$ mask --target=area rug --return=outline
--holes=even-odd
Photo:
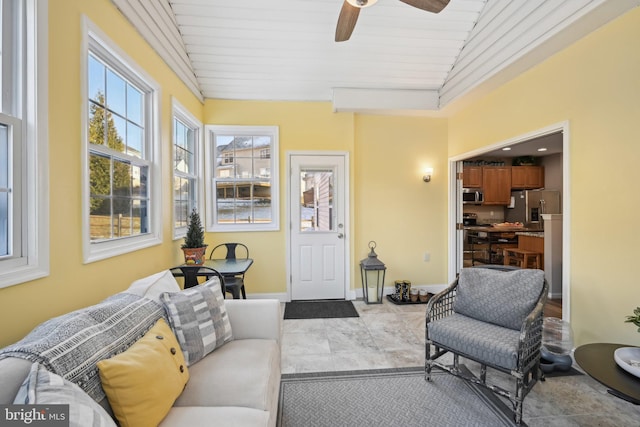
[[[337,300],[316,300],[312,301],[299,301],[287,302],[285,305],[284,319],[306,319],[329,318],[336,318],[359,317],[359,315],[351,301]]]
[[[430,382],[425,381],[423,368],[395,369],[307,374],[282,374],[277,427],[338,427],[369,426],[388,427],[435,426],[439,427],[454,426],[513,426],[514,422],[508,415],[511,409],[486,389],[468,383],[449,374],[435,371]]]

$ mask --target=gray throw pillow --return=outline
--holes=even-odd
[[[14,400],[14,404],[46,405],[69,404],[69,427],[116,427],[115,423],[103,408],[78,386],[49,371],[43,366],[38,363],[33,363],[29,373],[22,384]]]
[[[195,363],[214,350],[233,339],[231,327],[225,306],[223,296],[218,278],[214,277],[206,283],[179,292],[163,293],[160,297],[167,313],[170,325],[174,332],[183,352],[185,360],[189,366]]]
[[[456,298],[453,309],[457,313],[479,320],[491,323],[511,329],[520,330],[527,315],[533,310],[543,288],[544,282],[544,272],[536,269],[527,269],[508,271],[503,271],[485,268],[466,268],[461,270],[458,280]]]

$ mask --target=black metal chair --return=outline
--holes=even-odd
[[[521,425],[522,419],[523,400],[536,382],[540,379],[540,354],[543,320],[543,307],[547,297],[548,285],[541,270],[500,268],[464,268],[452,285],[430,299],[426,314],[426,337],[425,378],[430,382],[432,367],[436,367],[475,384],[482,385],[498,395],[508,398],[513,406],[515,423]],[[510,375],[515,378],[515,391],[510,391],[486,382],[486,370],[487,366]],[[465,367],[459,365],[459,356],[480,363],[480,377],[476,377]],[[453,365],[447,365],[436,360],[448,352],[453,353]]]
[[[231,242],[217,245],[212,250],[209,257],[211,260],[218,259],[249,259],[249,251],[246,245],[239,243]],[[240,299],[240,293],[245,300],[246,296],[244,280],[244,273],[231,275],[223,274],[226,291],[231,293],[234,299]]]
[[[184,278],[184,289],[186,289],[199,285],[198,277],[204,277],[207,282],[213,276],[218,277],[223,295],[225,295],[226,289],[224,278],[217,270],[207,267],[195,265],[181,265],[170,269],[171,274],[175,277],[180,277]]]

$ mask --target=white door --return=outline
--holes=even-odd
[[[346,197],[345,155],[305,155],[291,154],[290,159],[290,185],[289,204],[291,223],[290,242],[291,300],[332,299],[344,299],[346,286],[345,253],[346,229],[345,225]]]

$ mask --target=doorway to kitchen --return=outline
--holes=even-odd
[[[569,242],[570,201],[569,158],[569,122],[563,122],[450,158],[450,239],[449,275],[451,281],[463,267],[488,263],[493,264],[504,264],[503,252],[505,248],[518,247],[521,238],[523,245],[538,244],[543,258],[540,262],[550,286],[549,298],[555,313],[562,313],[561,318],[568,319],[570,315]],[[510,181],[502,195],[496,195],[496,188],[491,188],[492,180],[485,180],[469,185],[469,171],[473,169],[464,165],[480,168],[494,175],[506,173]],[[543,171],[542,180],[535,184],[512,184],[510,174],[512,170],[520,175],[523,170],[530,172]],[[466,191],[479,190],[481,201],[471,201],[472,197],[464,197],[463,174],[469,187]],[[559,197],[559,208],[554,210],[550,201],[552,196]],[[546,203],[539,204],[540,194],[546,196]],[[537,167],[511,168],[516,166],[533,164]],[[505,227],[506,233],[498,227]]]
[[[345,299],[347,292],[349,234],[348,229],[348,153],[300,153],[288,153],[287,159],[289,174],[287,179],[288,209],[288,237],[289,273],[288,294],[290,300]]]

